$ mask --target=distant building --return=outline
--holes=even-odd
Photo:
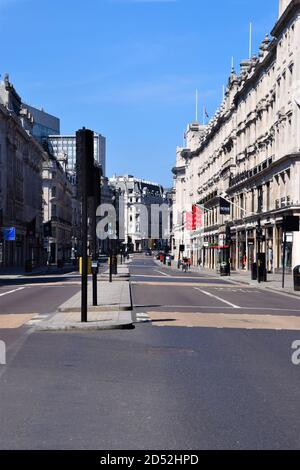
[[[170,215],[168,214],[167,226],[163,227],[161,217],[156,220],[152,219],[151,207],[155,205],[170,204],[170,198],[166,198],[163,187],[161,185],[126,175],[124,176],[118,176],[114,175],[110,180],[110,186],[116,189],[118,195],[122,197],[124,208],[123,214],[124,220],[119,222],[124,226],[124,242],[130,250],[139,252],[148,248],[153,248],[162,249],[169,244],[169,238],[164,229],[168,232],[168,227],[170,223]],[[148,222],[145,226],[142,222],[142,205],[148,210]]]
[[[66,157],[67,161],[67,171],[72,173],[76,173],[76,136],[72,135],[50,135],[48,139],[49,151],[56,157],[59,159]],[[106,166],[106,138],[100,134],[95,132],[94,135],[94,157],[96,162],[102,167],[102,172],[105,176]]]
[[[45,238],[45,248],[47,251],[47,257],[48,263],[57,263],[70,260],[75,243],[75,240],[72,241],[72,224],[76,222],[76,216],[73,212],[72,197],[73,199],[73,186],[63,168],[54,156],[48,155],[47,159],[43,164],[43,205],[44,223],[51,223],[50,235]]]
[[[42,181],[41,174],[42,166],[47,157],[43,149],[31,135],[33,124],[33,116],[23,105],[20,97],[9,80],[9,76],[5,75],[4,80],[0,84],[0,267],[24,267],[26,261],[34,266],[42,264],[43,250],[43,224],[42,201]],[[8,241],[3,239],[3,228],[15,228],[15,239]]]
[[[177,148],[176,168],[173,168],[175,196],[174,254],[178,257],[180,244],[184,245],[185,255],[191,257],[194,263],[217,270],[223,262],[226,250],[230,250],[231,268],[235,270],[250,270],[260,253],[265,256],[268,272],[282,272],[284,257],[285,267],[290,271],[300,263],[300,232],[288,233],[285,257],[283,251],[283,229],[285,216],[300,216],[300,57],[299,53],[300,35],[300,0],[279,0],[279,17],[272,31],[272,38],[265,37],[260,46],[258,55],[242,62],[239,74],[232,68],[223,102],[200,137],[187,143],[187,148]],[[204,206],[204,227],[203,231],[191,230],[187,227],[186,211],[191,211],[194,204]],[[229,203],[230,212],[221,214],[220,203],[224,197]]]
[[[33,124],[32,133],[33,137],[37,139],[42,145],[47,140],[49,135],[60,134],[60,119],[54,116],[47,113],[42,109],[39,109],[29,105],[23,103],[23,105],[29,112],[32,116],[34,121]]]

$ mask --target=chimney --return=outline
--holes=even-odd
[[[280,18],[287,8],[291,2],[293,0],[279,0],[279,18]]]

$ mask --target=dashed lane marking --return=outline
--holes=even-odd
[[[6,296],[7,295],[12,294],[25,289],[25,287],[21,287],[7,292],[5,292],[1,294],[0,293],[0,297]]]
[[[258,294],[262,294],[262,291],[252,289],[252,290],[240,288],[237,289],[235,288],[233,289],[231,289],[230,292],[239,293],[249,293],[253,294],[254,293]],[[218,288],[214,288],[214,290],[221,291],[228,291],[228,288],[220,287]]]
[[[216,310],[214,311],[223,310],[232,310],[233,307],[226,306],[222,306],[218,307],[219,306],[191,305],[160,305],[159,309],[163,308],[164,309],[184,309],[193,310],[197,309],[202,310]],[[267,312],[281,312],[296,313],[300,313],[300,309],[296,309],[288,308],[287,309],[281,308],[273,308],[261,306],[254,307],[239,307],[239,310]],[[135,305],[135,308],[145,308],[145,305]],[[148,307],[154,308],[153,305]]]
[[[173,287],[205,287],[209,288],[222,287],[226,289],[238,288],[235,284],[234,286],[229,284],[228,285],[224,285],[220,283],[203,283],[199,282],[195,283],[191,282],[174,282],[166,281],[158,282],[152,281],[154,282],[148,281],[132,281],[130,285],[145,286],[166,287],[164,286]],[[244,288],[246,286],[239,286]]]
[[[153,271],[156,272],[166,277],[167,277],[171,278],[172,276],[161,271],[155,270]]]
[[[234,308],[235,309],[239,309],[240,307],[215,295],[211,293],[200,289],[196,287],[195,290],[199,291],[204,294],[208,296],[224,303]]]

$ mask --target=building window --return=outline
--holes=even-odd
[[[260,213],[263,211],[263,190],[261,186],[259,187],[258,188],[258,208],[257,212]]]
[[[271,186],[269,181],[266,185],[266,209],[268,212],[271,208],[270,206],[271,198],[270,200],[271,193],[270,188],[271,190]]]
[[[251,191],[251,212],[254,213],[255,211],[255,192],[253,188]]]

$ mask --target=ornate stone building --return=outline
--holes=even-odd
[[[60,162],[54,156],[48,155],[47,159],[43,164],[42,179],[43,177],[43,187],[44,223],[51,222],[51,236],[46,238],[45,243],[48,255],[47,257],[50,264],[59,264],[62,262],[69,261],[74,253],[78,242],[79,236],[75,237],[72,231],[77,227],[79,228],[79,223],[80,207],[78,203],[76,208],[76,198],[74,198],[74,185]]]
[[[123,206],[122,215],[123,220],[119,220],[119,224],[123,226],[121,239],[123,239],[129,250],[139,252],[149,248],[162,249],[169,245],[170,225],[170,211],[166,214],[168,219],[167,221],[155,216],[152,211],[155,206],[163,206],[170,208],[170,198],[168,192],[164,190],[161,185],[133,177],[129,175],[119,176],[114,175],[109,181],[111,188],[115,189],[120,197],[120,206]]]
[[[242,62],[239,75],[232,69],[223,102],[213,118],[203,132],[199,126],[192,144],[187,140],[187,149],[177,149],[177,162],[173,171],[175,180],[175,213],[179,214],[174,235],[176,251],[178,256],[178,245],[181,240],[185,242],[186,255],[192,256],[194,263],[200,260],[205,267],[216,268],[221,258],[220,240],[228,223],[231,231],[231,261],[233,269],[249,269],[255,258],[257,249],[256,228],[260,222],[263,232],[263,239],[260,249],[266,253],[268,271],[275,272],[282,268],[282,224],[284,215],[300,215],[300,0],[279,0],[279,18],[270,35],[262,41],[258,56]],[[205,227],[204,234],[190,233],[183,227],[185,210],[190,210],[191,204],[202,204],[205,208]],[[300,233],[295,232],[288,235],[287,266],[291,268],[300,262]],[[230,201],[230,215],[220,215],[220,196]]]
[[[43,256],[43,243],[42,239],[43,229],[42,198],[42,188],[41,171],[46,155],[42,148],[30,135],[33,123],[33,118],[29,111],[22,106],[21,99],[9,81],[7,74],[0,86],[0,223],[1,229],[0,252],[0,267],[24,267],[26,261],[30,261],[33,266],[41,265]],[[15,240],[5,241],[3,235],[3,228],[15,228]]]

